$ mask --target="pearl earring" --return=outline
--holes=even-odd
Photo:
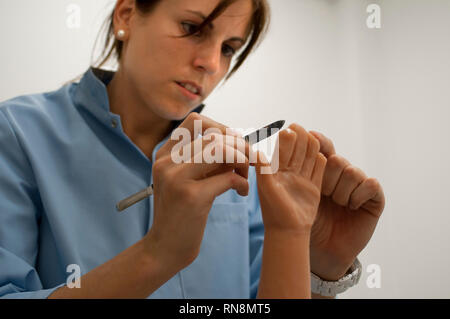
[[[121,29],[119,31],[118,29],[117,36],[119,38],[123,38],[125,35],[125,31]]]

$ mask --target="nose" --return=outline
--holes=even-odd
[[[205,41],[204,45],[199,45],[194,59],[194,67],[197,69],[207,73],[210,75],[213,75],[219,72],[220,68],[222,53],[222,44],[217,42],[211,41]]]

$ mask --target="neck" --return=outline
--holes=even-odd
[[[141,150],[147,157],[151,159],[151,155],[154,148],[157,144],[169,134],[172,128],[172,121],[162,118],[156,114],[139,99],[137,94],[134,94],[133,88],[125,78],[120,68],[107,86],[110,108],[110,112],[120,115],[124,132]]]

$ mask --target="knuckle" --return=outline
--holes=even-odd
[[[344,174],[352,179],[356,179],[360,177],[361,175],[361,170],[358,168],[352,165],[348,165],[344,170]]]
[[[338,196],[338,195],[335,191],[332,196],[333,201],[342,206],[345,206],[346,204],[346,203],[342,197]]]
[[[367,177],[363,170],[359,168],[352,165],[348,165],[351,166],[353,170],[351,174],[351,177],[355,180],[359,182],[363,182]]]
[[[228,175],[228,181],[231,186],[238,186],[240,184],[240,180],[238,176],[236,175],[238,174],[236,174],[231,171],[230,171]]]
[[[337,154],[333,154],[328,158],[327,165],[331,168],[339,168],[348,166],[350,163],[343,157]]]
[[[380,184],[376,178],[369,178],[366,180],[367,186],[368,188],[372,190],[376,190],[380,188]]]
[[[334,147],[334,145],[333,141],[329,138],[323,135],[322,136],[324,137],[325,141],[329,143],[330,145]]]
[[[332,169],[340,167],[340,163],[341,161],[340,156],[335,154],[336,155],[332,155],[328,158],[327,165]]]

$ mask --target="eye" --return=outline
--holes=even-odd
[[[186,22],[182,22],[181,24],[183,28],[183,29],[187,34],[192,35],[196,33],[198,29],[198,25],[191,23]]]
[[[235,53],[236,52],[234,48],[228,45],[224,45],[223,47],[223,51],[221,51],[225,54],[224,55],[228,57],[232,57]]]
[[[198,30],[199,25],[193,23],[187,22],[182,22],[181,24],[185,33],[186,32],[187,35],[194,35],[201,38],[202,34]],[[222,51],[225,57],[231,57],[237,52],[234,48],[229,45],[225,45],[222,47]]]

